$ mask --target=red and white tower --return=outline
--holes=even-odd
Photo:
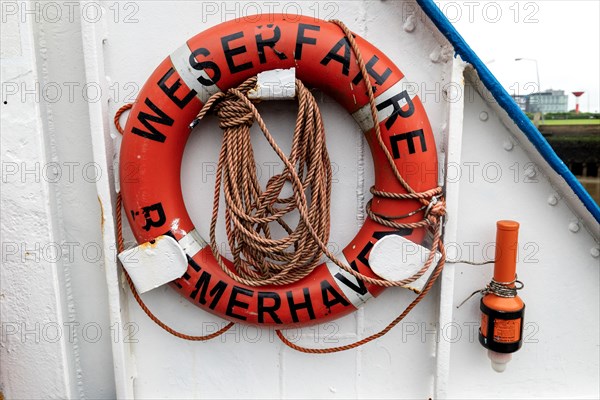
[[[575,113],[578,114],[579,114],[580,110],[579,109],[579,100],[580,96],[584,94],[584,91],[579,91],[575,92],[572,92],[572,93],[576,98],[576,104]]]

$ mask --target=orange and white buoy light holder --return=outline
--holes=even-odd
[[[518,235],[519,223],[515,221],[504,220],[497,222],[496,249],[494,273],[493,279],[480,302],[481,320],[479,335],[479,341],[486,348],[494,370],[498,372],[503,372],[512,357],[511,353],[515,352],[522,347],[523,321],[525,305],[523,301],[516,293],[516,286],[517,282],[516,267],[518,244]]]

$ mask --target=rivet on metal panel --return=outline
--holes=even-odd
[[[590,251],[590,255],[591,253],[592,257],[597,258],[600,256],[600,249],[597,245],[596,247],[593,247]]]
[[[580,230],[580,226],[578,222],[571,222],[568,227],[569,227],[569,230],[574,233],[578,232]]]
[[[535,177],[537,173],[535,167],[530,167],[526,169],[524,173],[527,178],[531,178],[530,179]]]
[[[403,25],[403,29],[407,32],[409,32],[409,33],[414,31],[416,27],[416,18],[414,14],[413,14],[409,16],[408,17]]]
[[[514,146],[514,143],[510,140],[508,140],[504,142],[503,147],[506,151],[510,151],[513,150]]]
[[[555,195],[550,195],[547,201],[550,206],[554,206],[557,205],[559,200],[557,196]]]
[[[479,119],[482,121],[487,121],[489,119],[489,115],[486,111],[482,111],[479,115]]]

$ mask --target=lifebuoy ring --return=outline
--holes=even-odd
[[[180,173],[184,148],[190,132],[189,125],[211,94],[237,86],[248,78],[266,70],[296,67],[296,76],[308,86],[319,88],[339,102],[357,121],[365,133],[374,161],[376,190],[395,193],[405,193],[373,136],[373,119],[369,108],[367,92],[347,39],[337,25],[313,17],[270,15],[257,16],[251,23],[241,20],[225,22],[193,37],[161,63],[143,87],[127,121],[120,152],[120,183],[124,206],[132,231],[139,244],[168,233],[176,239],[188,255],[188,269],[183,277],[172,282],[172,286],[189,301],[228,320],[283,328],[332,320],[353,311],[368,299],[379,294],[384,288],[363,283],[331,262],[321,264],[308,276],[291,285],[252,287],[236,283],[220,269],[209,247],[197,232],[186,210],[181,190]],[[422,192],[437,187],[438,181],[436,148],[431,127],[419,97],[411,97],[403,87],[404,75],[384,54],[362,38],[356,37],[374,89],[383,140],[404,178],[415,191]],[[399,233],[368,218],[357,235],[344,249],[342,258],[354,269],[365,275],[375,277],[369,266],[368,255],[375,242],[389,233],[400,234],[419,244],[425,237],[425,228],[408,229]],[[378,197],[371,206],[374,213],[391,216],[410,214],[422,206],[417,200],[400,200]],[[424,213],[422,209],[402,221],[415,222],[423,220]]]

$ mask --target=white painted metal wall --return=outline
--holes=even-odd
[[[514,126],[504,121],[503,111],[483,100],[491,97],[476,85],[476,75],[468,72],[464,88],[463,63],[453,58],[452,48],[420,12],[405,25],[406,18],[418,8],[412,1],[300,2],[85,2],[69,6],[59,2],[62,17],[56,20],[50,10],[39,4],[40,19],[35,20],[36,3],[3,1],[2,10],[2,128],[3,189],[2,194],[2,330],[0,387],[6,398],[217,398],[365,398],[598,397],[599,350],[597,229]],[[240,325],[221,338],[205,343],[188,343],[171,336],[149,321],[120,282],[114,255],[114,223],[112,116],[119,106],[130,101],[159,62],[192,35],[233,17],[269,11],[276,11],[339,19],[386,53],[399,66],[422,99],[435,132],[441,165],[448,164],[448,222],[445,236],[453,256],[478,260],[492,256],[496,219],[514,218],[522,222],[519,274],[527,286],[522,295],[527,304],[525,345],[502,376],[492,371],[475,335],[478,316],[476,299],[457,310],[455,306],[468,294],[486,284],[492,268],[448,264],[440,285],[398,327],[382,339],[356,350],[323,356],[299,354],[281,345],[271,331]],[[369,151],[355,123],[335,102],[321,98],[334,174],[332,247],[342,249],[361,224],[373,177]],[[354,314],[332,323],[287,333],[306,346],[324,347],[353,341],[371,334],[390,322],[414,295],[406,291],[389,290]],[[184,158],[182,183],[189,212],[201,232],[207,237],[219,132],[214,120],[209,120],[191,137]],[[222,321],[192,305],[166,287],[143,296],[153,311],[176,329],[195,334],[222,326]],[[294,108],[283,102],[260,107],[278,140],[289,147]],[[263,145],[257,155],[265,183],[275,160]],[[40,164],[40,180],[22,174],[22,170]],[[39,100],[23,92],[40,81]],[[58,242],[62,258],[42,254]],[[63,174],[57,180],[51,166],[44,169],[50,162],[57,162]],[[536,162],[536,175],[529,178],[528,162]],[[11,12],[13,3],[34,13]],[[51,96],[57,86],[63,90],[58,101]],[[30,255],[38,242],[41,257]],[[566,274],[571,277],[566,284],[558,285]],[[68,179],[68,168],[74,169],[74,179]],[[51,328],[60,327],[57,341]]]
[[[90,84],[90,100],[85,89],[86,79],[83,61],[80,17],[74,12],[69,16],[67,7],[61,8],[62,18],[55,20],[54,9],[31,3],[2,1],[2,57],[1,61],[2,97],[1,129],[2,153],[2,260],[0,298],[2,325],[1,389],[7,398],[111,398],[115,393],[107,294],[103,257],[100,208],[95,183],[107,173],[105,165],[93,161],[87,102],[95,97]]]

